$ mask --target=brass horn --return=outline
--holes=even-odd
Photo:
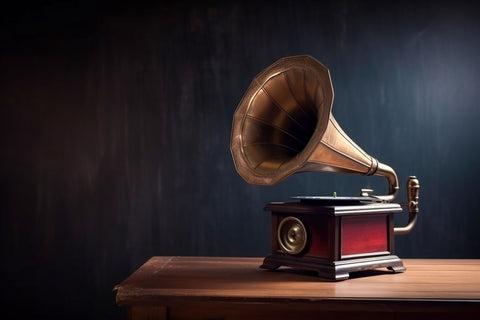
[[[275,185],[296,172],[313,171],[383,176],[387,179],[389,191],[387,195],[373,196],[383,201],[392,201],[396,196],[399,188],[397,175],[391,167],[378,161],[363,150],[343,131],[331,113],[334,95],[329,69],[309,54],[282,58],[264,70],[255,77],[243,97],[234,114],[231,141],[231,151],[237,172],[248,183],[258,185]]]

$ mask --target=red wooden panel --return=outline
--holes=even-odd
[[[388,251],[388,215],[378,215],[370,216],[350,216],[341,218],[341,256],[349,255]]]
[[[328,244],[329,236],[333,236],[333,232],[328,231],[328,217],[324,216],[316,215],[318,216],[306,216],[303,218],[309,231],[310,235],[310,247],[307,254],[320,257],[329,257],[329,248]]]

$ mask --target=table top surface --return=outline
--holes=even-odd
[[[364,271],[351,274],[348,280],[336,282],[321,279],[313,272],[288,268],[281,268],[275,271],[268,271],[259,268],[264,258],[206,257],[153,257],[116,287],[118,304],[123,305],[167,299],[233,301],[239,298],[243,301],[260,302],[302,301],[306,302],[330,300],[370,300],[451,301],[480,303],[480,260],[424,259],[403,259],[407,272],[394,274],[386,269]]]

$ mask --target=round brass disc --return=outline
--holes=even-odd
[[[277,233],[278,241],[282,250],[289,254],[298,254],[302,252],[306,245],[307,241],[307,232],[305,227],[301,221],[297,218],[290,216],[285,218],[280,222]]]

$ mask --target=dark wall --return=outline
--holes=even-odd
[[[370,186],[384,194],[387,188],[383,178],[301,173],[274,187],[249,186],[236,174],[228,147],[233,112],[254,75],[282,56],[309,53],[330,68],[335,91],[333,114],[351,138],[372,155],[395,169],[403,186],[397,201],[405,200],[404,184],[409,175],[417,175],[421,183],[421,214],[414,232],[395,241],[399,257],[444,258],[480,258],[480,216],[478,150],[480,47],[480,11],[471,2],[401,2],[394,4],[364,1],[244,1],[164,4],[152,2],[46,2],[7,6],[1,14],[0,95],[1,114],[1,153],[0,188],[2,276],[2,314],[35,317],[123,318],[122,310],[115,305],[113,287],[153,255],[265,256],[269,251],[269,214],[262,210],[265,203],[295,195],[357,195],[360,188]],[[406,218],[398,216],[399,226]]]

